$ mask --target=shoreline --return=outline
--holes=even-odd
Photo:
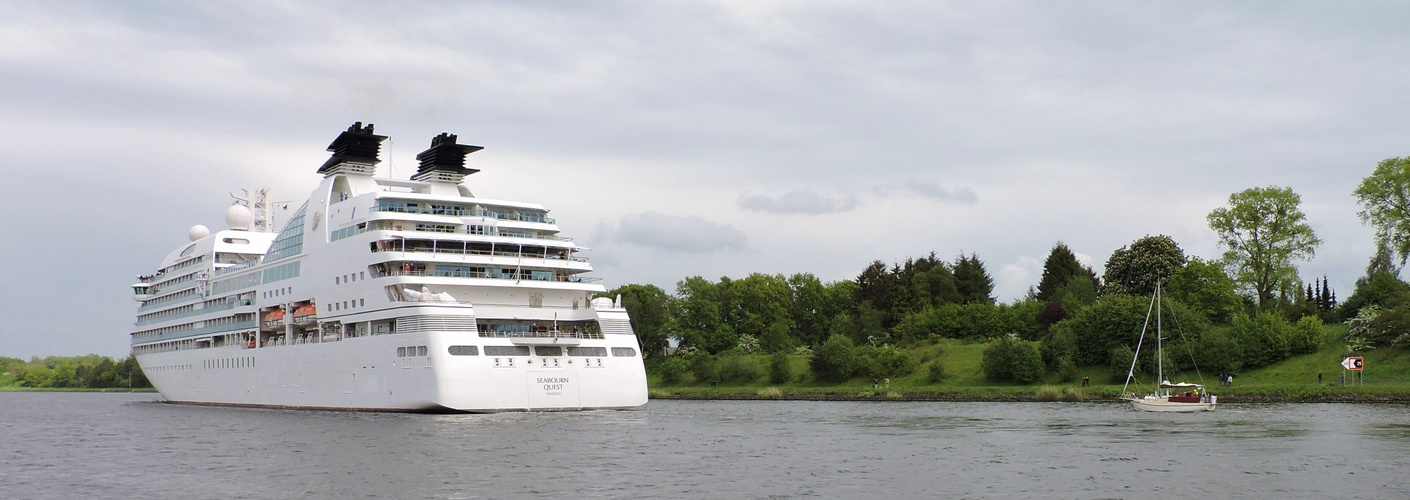
[[[827,393],[759,394],[755,393],[669,394],[652,392],[648,398],[667,400],[731,400],[750,401],[769,400],[792,401],[818,401],[931,402],[1095,402],[1116,403],[1125,401],[1119,398],[1105,395],[1070,394],[1048,395],[1040,392],[984,395],[957,393],[859,393],[855,394]],[[1359,403],[1410,404],[1410,394],[1372,394],[1343,393],[1335,394],[1301,395],[1277,394],[1237,394],[1217,395],[1220,403]]]

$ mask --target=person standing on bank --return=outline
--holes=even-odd
[[[1319,386],[1322,385],[1323,381],[1323,375],[1320,369],[1317,375],[1317,379]]]

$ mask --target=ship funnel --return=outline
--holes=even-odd
[[[342,173],[348,174],[373,175],[379,159],[380,145],[387,137],[373,134],[374,126],[369,123],[364,127],[361,122],[356,122],[342,133],[326,148],[334,154],[317,170],[319,174],[332,175]]]
[[[479,170],[465,167],[465,155],[484,149],[479,146],[457,144],[457,136],[453,134],[442,133],[432,139],[430,148],[420,153],[416,157],[420,163],[417,173],[412,176],[412,180],[427,182],[441,182],[453,184],[458,184],[468,175],[478,172]]]

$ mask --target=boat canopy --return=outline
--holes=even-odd
[[[1182,382],[1180,383],[1173,383],[1173,384],[1168,381],[1163,381],[1160,386],[1163,388],[1198,388],[1203,386],[1199,384],[1187,383]]]
[[[285,315],[285,311],[282,309],[275,309],[266,315],[264,319],[266,321],[275,321],[282,320]]]

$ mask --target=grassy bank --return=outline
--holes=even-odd
[[[911,350],[919,365],[911,375],[879,381],[874,388],[871,377],[857,377],[842,383],[819,382],[809,371],[807,355],[789,356],[792,378],[784,384],[771,384],[767,379],[768,359],[764,356],[749,356],[760,369],[758,376],[720,380],[714,384],[689,377],[679,384],[666,384],[654,370],[649,372],[650,397],[660,399],[775,399],[800,400],[940,401],[1117,401],[1123,389],[1124,372],[1115,374],[1107,367],[1081,367],[1070,381],[1049,373],[1038,384],[1026,385],[995,383],[985,378],[980,367],[986,344],[952,339],[939,339]],[[1223,402],[1410,402],[1410,352],[1382,348],[1365,354],[1366,368],[1363,384],[1354,386],[1349,372],[1346,386],[1341,385],[1344,325],[1327,326],[1327,337],[1322,349],[1315,353],[1298,356],[1270,366],[1235,375],[1233,386],[1225,387],[1216,380],[1219,374],[1194,372],[1167,374],[1168,380],[1202,383]],[[927,366],[937,362],[944,367],[945,377],[932,382]],[[1127,390],[1150,391],[1153,381],[1147,376],[1143,385]],[[1324,374],[1322,384],[1318,385],[1317,372]],[[1084,376],[1090,385],[1082,386]]]

